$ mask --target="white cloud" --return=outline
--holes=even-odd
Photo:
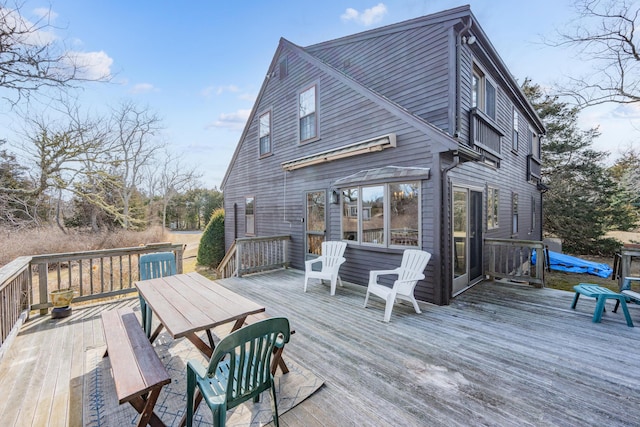
[[[14,33],[13,38],[17,44],[22,43],[37,46],[44,46],[53,42],[58,38],[54,33],[53,29],[46,26],[35,24],[21,15],[20,15],[19,11],[5,8],[0,8],[2,12],[4,24],[3,27],[14,29]]]
[[[636,119],[640,118],[640,105],[632,104],[620,104],[610,113],[614,118],[629,119]]]
[[[347,8],[344,14],[341,15],[341,19],[346,22],[351,21],[358,23],[365,26],[369,26],[376,23],[381,21],[384,16],[387,12],[387,7],[382,3],[380,3],[375,6],[371,8],[367,9],[366,8],[363,12],[359,12],[355,9],[351,8]]]
[[[209,86],[203,89],[201,93],[203,97],[209,97],[214,93],[219,96],[225,93],[236,93],[240,91],[239,87],[235,85],[231,84],[232,85],[220,86]]]
[[[113,63],[113,59],[108,56],[104,51],[94,52],[85,52],[71,51],[66,54],[70,65],[75,65],[78,69],[78,75],[82,78],[92,80],[98,80],[108,78],[111,76],[111,66]]]
[[[242,109],[237,111],[233,113],[226,113],[221,114],[217,120],[207,126],[207,128],[223,128],[231,130],[242,130],[244,127],[246,122],[249,117],[251,110],[246,110]]]
[[[134,85],[132,89],[131,88],[130,93],[135,94],[147,93],[157,91],[157,90],[152,84],[148,83],[139,83]]]
[[[58,16],[58,14],[49,8],[41,7],[42,8],[37,8],[33,10],[33,13],[37,16],[41,18],[46,19],[50,21],[55,21]]]

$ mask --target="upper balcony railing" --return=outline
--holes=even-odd
[[[470,110],[470,139],[471,145],[479,148],[499,157],[501,154],[501,137],[504,135],[501,130],[497,127],[492,119],[479,109],[475,108]]]

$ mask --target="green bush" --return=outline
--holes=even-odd
[[[214,211],[202,235],[198,249],[197,262],[200,265],[216,268],[222,260],[225,254],[224,219],[224,209],[220,208]]]

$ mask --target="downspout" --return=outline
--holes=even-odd
[[[445,272],[442,277],[446,277],[447,284],[449,284],[451,280],[451,275],[445,260],[449,259],[449,251],[446,256],[444,251],[442,249],[448,248],[444,237],[449,235],[449,229],[447,226],[448,219],[450,215],[449,209],[447,207],[448,183],[447,176],[450,171],[461,164],[459,154],[456,150],[453,154],[453,163],[441,170],[441,205],[440,212],[447,212],[447,215],[441,215],[441,254],[441,272]],[[441,295],[440,300],[440,304],[449,303],[449,295]]]
[[[459,137],[462,125],[461,110],[462,98],[461,91],[461,68],[461,57],[462,35],[468,31],[471,27],[473,22],[471,17],[469,17],[468,22],[457,35],[456,46],[456,127],[454,135],[455,139]]]

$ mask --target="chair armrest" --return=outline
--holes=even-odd
[[[374,270],[370,271],[370,277],[369,275],[370,283],[373,281],[377,284],[377,280],[378,276],[387,275],[397,275],[398,273],[397,269],[392,269],[394,270]]]
[[[320,262],[320,263],[324,262],[324,258],[325,257],[321,256],[320,257],[313,259],[305,261],[305,269],[311,269],[313,264]]]
[[[205,366],[203,366],[201,362],[196,360],[188,360],[187,364],[195,373],[197,377],[203,378],[207,375],[207,370]]]
[[[403,279],[401,280],[399,279],[394,282],[394,288],[396,288],[402,284],[405,283],[417,281],[421,280],[425,278],[425,275],[421,273],[411,277],[412,278]]]

